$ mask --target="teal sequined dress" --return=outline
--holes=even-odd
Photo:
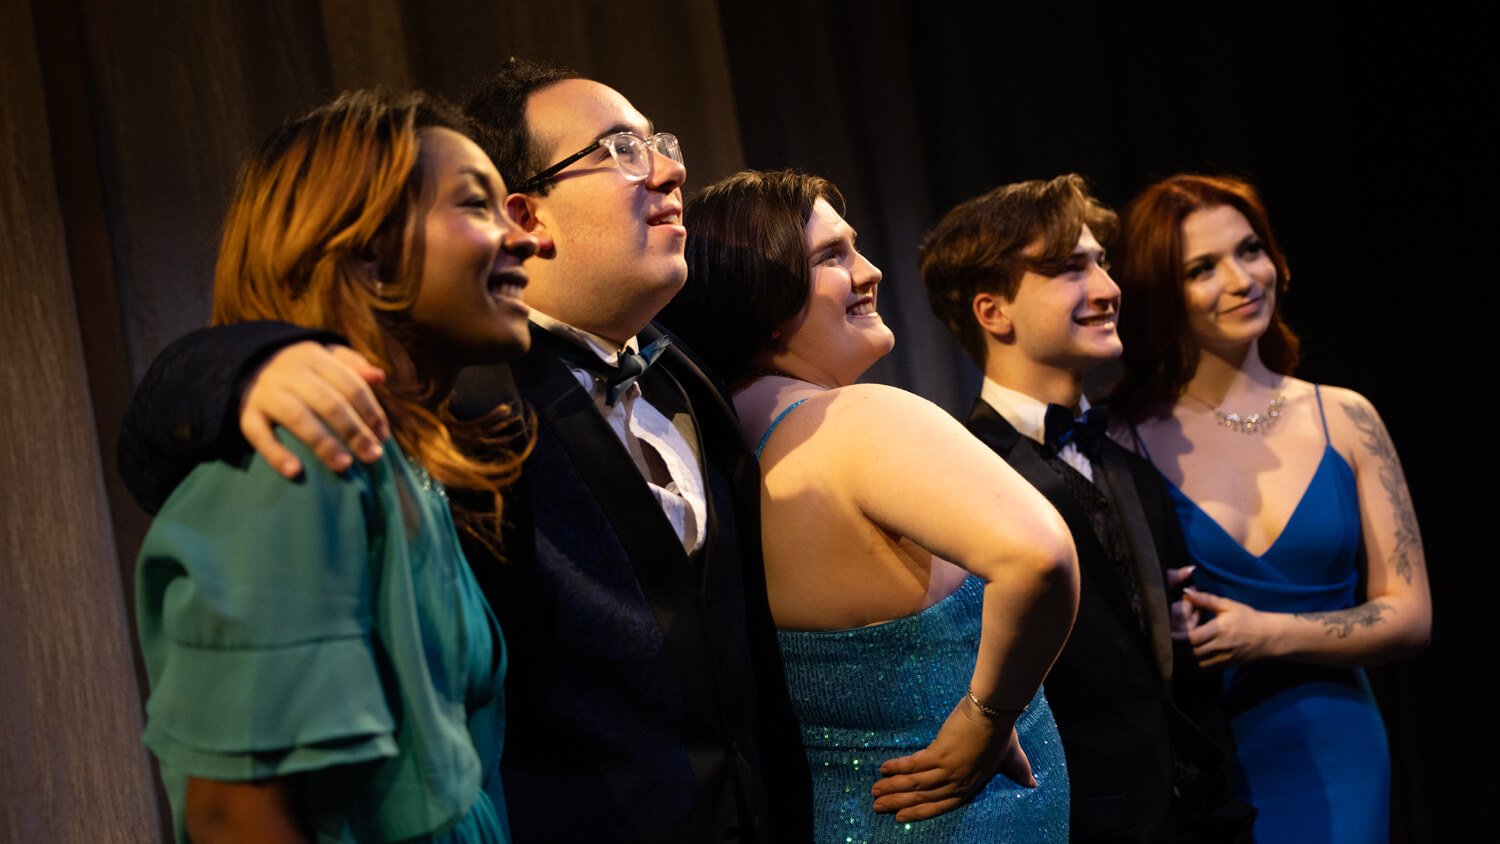
[[[984,582],[971,576],[951,596],[919,613],[874,626],[827,632],[778,631],[790,692],[812,772],[814,792],[815,841],[839,843],[912,841],[971,842],[1065,842],[1068,837],[1069,788],[1062,747],[1054,718],[1040,689],[1016,726],[1039,786],[1028,790],[997,774],[980,794],[956,810],[926,821],[898,823],[892,814],[875,814],[871,792],[882,762],[926,748],[967,689],[978,654]]]

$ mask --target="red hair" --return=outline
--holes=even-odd
[[[1197,369],[1200,351],[1189,328],[1184,291],[1183,222],[1191,213],[1213,207],[1230,206],[1243,214],[1263,243],[1277,271],[1277,295],[1269,326],[1257,345],[1263,362],[1273,371],[1291,375],[1299,361],[1299,340],[1280,315],[1280,304],[1290,279],[1290,270],[1272,232],[1264,205],[1253,185],[1234,177],[1179,174],[1146,187],[1127,207],[1114,256],[1114,276],[1121,289],[1122,301],[1119,329],[1124,348],[1122,377],[1108,396],[1111,407],[1124,418],[1137,422],[1159,413],[1178,399]]]

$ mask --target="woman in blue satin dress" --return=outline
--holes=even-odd
[[[1067,839],[1068,795],[1064,756],[1040,683],[1066,638],[1077,603],[1076,559],[1066,527],[1045,499],[947,413],[913,394],[854,380],[893,346],[875,305],[882,273],[858,252],[836,188],[820,178],[784,171],[740,173],[705,189],[687,205],[689,281],[661,318],[730,383],[745,435],[763,470],[761,517],[767,590],[780,638],[785,669],[814,781],[815,840],[822,842],[921,840],[977,842],[1061,842]]]
[[[301,469],[248,454],[200,464],[166,501],[145,539],[137,567],[137,623],[151,686],[144,741],[160,762],[177,840],[507,842],[508,832],[498,764],[504,732],[504,642],[460,547],[444,484],[480,493],[461,521],[482,540],[497,541],[501,491],[519,472],[514,411],[503,408],[489,419],[460,424],[444,408],[459,367],[518,356],[529,344],[522,263],[537,247],[504,213],[505,184],[454,110],[419,94],[396,98],[354,91],[284,126],[246,160],[226,223],[215,282],[214,323],[277,320],[338,333],[385,374],[368,372],[392,425],[377,459],[334,472],[285,434],[286,457],[301,456]],[[455,443],[487,447],[488,462],[465,457]]]
[[[1202,666],[1224,668],[1224,702],[1236,743],[1239,796],[1257,808],[1256,841],[1384,842],[1388,831],[1389,761],[1384,727],[1361,667],[1410,655],[1426,646],[1432,612],[1420,534],[1398,456],[1378,413],[1354,391],[1294,379],[1298,343],[1277,308],[1289,274],[1254,188],[1236,179],[1179,174],[1147,188],[1127,209],[1117,259],[1125,372],[1110,405],[1133,424],[1122,437],[1153,462],[1169,483],[1197,570],[1174,616]]]

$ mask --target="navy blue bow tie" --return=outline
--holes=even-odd
[[[617,356],[617,365],[612,368],[597,359],[599,373],[605,376],[605,398],[607,406],[613,406],[626,392],[650,367],[671,344],[670,337],[663,335],[643,348],[638,353],[622,349]]]
[[[571,366],[591,373],[603,381],[604,397],[608,406],[613,406],[638,379],[642,377],[672,343],[671,338],[663,334],[636,353],[623,348],[618,352],[615,366],[607,363],[591,350],[548,331],[532,323],[533,343],[539,345]]]
[[[1105,437],[1108,426],[1108,414],[1104,407],[1092,407],[1081,416],[1075,419],[1070,409],[1057,404],[1048,404],[1044,419],[1044,449],[1049,457],[1056,454],[1069,444],[1073,445],[1082,453],[1091,458],[1096,457]]]

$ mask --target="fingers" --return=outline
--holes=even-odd
[[[276,440],[272,428],[263,417],[255,415],[247,417],[241,416],[241,426],[244,437],[254,450],[262,456],[273,469],[287,479],[295,479],[300,473],[302,468],[299,460]]]
[[[271,430],[273,425],[281,426],[309,447],[323,464],[335,472],[343,472],[352,464],[352,459],[339,440],[331,434],[302,398],[281,391],[259,390],[253,402],[248,402],[240,418],[241,428],[252,447],[274,466],[283,465],[277,461],[282,454],[292,456],[277,441]],[[251,430],[263,430],[259,443],[251,437]]]
[[[272,357],[253,377],[241,403],[241,426],[251,444],[281,471],[287,454],[267,433],[271,427],[279,424],[311,448],[331,471],[341,472],[353,462],[345,444],[366,463],[379,459],[382,453],[381,443],[390,436],[389,423],[370,385],[384,380],[384,373],[351,349],[340,347],[329,348],[306,341],[285,348]]]
[[[1171,603],[1169,610],[1169,625],[1172,639],[1176,641],[1187,641],[1189,632],[1198,626],[1200,621],[1200,614],[1186,600]]]
[[[1186,582],[1191,576],[1196,569],[1196,566],[1191,565],[1167,570],[1167,581],[1169,589],[1173,589]]]
[[[924,803],[899,811],[896,816],[896,821],[901,823],[925,820],[953,810],[963,803],[962,798],[954,797],[937,801]]]
[[[925,749],[916,754],[890,759],[883,763],[879,769],[880,773],[888,777],[899,774],[910,774],[923,769],[931,767],[931,765],[923,763],[918,759],[925,753]]]
[[[915,773],[884,777],[876,781],[871,790],[872,796],[879,797],[883,795],[915,792],[940,788],[945,782],[949,782],[953,772],[943,768],[931,768]]]
[[[1012,730],[1011,739],[1011,744],[999,767],[999,772],[1015,782],[1028,788],[1037,788],[1037,782],[1034,776],[1027,756],[1014,730]]]
[[[927,803],[951,799],[962,801],[963,795],[954,783],[946,783],[944,787],[894,793],[879,796],[874,803],[874,810],[879,813],[900,812]]]
[[[1187,639],[1193,646],[1195,655],[1199,655],[1199,651],[1210,643],[1217,635],[1219,631],[1218,618],[1205,624],[1199,625],[1187,631]]]
[[[1196,608],[1208,610],[1214,612],[1221,612],[1231,609],[1237,605],[1234,601],[1189,587],[1183,591],[1184,598]]]
[[[1205,656],[1198,654],[1195,650],[1195,654],[1198,658],[1198,665],[1202,668],[1217,668],[1226,667],[1234,664],[1234,656],[1232,652],[1228,651],[1216,651]]]
[[[389,423],[384,411],[370,387],[385,383],[385,372],[371,364],[358,352],[343,346],[332,346],[330,351],[334,360],[346,368],[342,371],[330,366],[330,379],[336,378],[344,383],[341,390],[363,422],[377,439],[377,444],[390,437]],[[345,377],[347,372],[360,379],[350,384]]]
[[[1223,636],[1216,619],[1189,632],[1189,640],[1193,646],[1193,654],[1199,666],[1203,668],[1217,668],[1229,666],[1239,661],[1236,647]]]
[[[384,383],[385,379],[385,371],[372,364],[360,353],[346,346],[334,344],[325,347],[333,357],[352,370],[372,386]]]

